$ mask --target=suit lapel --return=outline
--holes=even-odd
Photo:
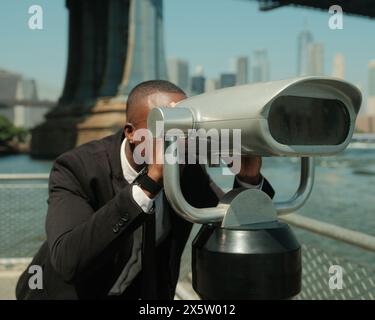
[[[176,258],[182,254],[186,241],[189,236],[192,225],[191,223],[178,216],[177,214],[170,205],[163,191],[163,207],[165,212],[169,212],[171,227],[170,242],[170,248],[168,245],[169,257],[167,264],[169,264],[171,273],[170,276],[170,280],[173,287],[176,284],[178,276],[179,264],[180,260]],[[113,189],[115,194],[117,193],[128,184],[123,175],[121,164],[120,152],[121,144],[124,138],[123,129],[105,140],[105,148],[107,155],[108,162],[110,166],[111,178]],[[132,239],[133,244],[142,241],[140,236],[137,236]],[[135,263],[127,272],[133,271],[139,267],[139,264]]]
[[[117,257],[117,264],[121,267],[118,271],[117,279],[110,290],[109,295],[118,295],[123,293],[141,270],[141,256],[142,236],[143,228],[138,228],[130,237],[130,251],[127,250],[119,250]],[[121,162],[120,151],[122,142],[124,138],[123,129],[107,139],[105,142],[105,148],[110,169],[111,180],[113,189],[115,195],[121,190],[129,184],[124,177]],[[124,241],[124,249],[127,245]]]

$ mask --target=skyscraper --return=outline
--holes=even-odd
[[[49,110],[45,107],[40,107],[36,105],[32,107],[26,107],[22,105],[8,104],[8,102],[20,100],[37,101],[38,99],[38,94],[36,82],[34,79],[26,79],[22,77],[22,75],[10,72],[4,70],[0,70],[0,101],[6,101],[5,105],[0,108],[0,114],[4,116],[15,125],[20,127],[31,128],[43,121],[45,113]]]
[[[337,53],[334,57],[333,61],[333,65],[332,76],[335,77],[342,79],[344,79],[345,71],[345,67],[344,58],[343,54],[339,53]]]
[[[201,94],[205,92],[205,80],[203,68],[202,66],[197,66],[195,70],[194,74],[191,79],[191,94],[194,95]]]
[[[168,61],[168,70],[169,80],[173,83],[180,87],[180,88],[186,92],[189,90],[189,66],[187,61],[176,58],[169,58]]]
[[[4,70],[0,70],[0,100],[15,100],[18,98],[20,91],[20,84],[22,80],[22,76],[19,74],[12,73]],[[5,107],[5,106],[0,108],[0,114],[4,116],[13,123],[15,122],[16,114],[16,106],[11,106]]]
[[[218,80],[216,79],[206,79],[205,86],[205,92],[210,92],[215,90],[219,88]]]
[[[236,85],[236,74],[232,73],[224,73],[220,75],[220,88],[222,88],[231,87]]]
[[[297,43],[297,75],[300,76],[307,75],[308,69],[308,46],[313,42],[313,38],[312,34],[309,30],[305,30],[301,32],[300,32],[298,36]]]
[[[259,49],[254,51],[252,67],[252,82],[261,82],[268,81],[269,79],[269,63],[267,51],[266,49]]]
[[[238,57],[236,60],[236,84],[238,85],[242,85],[248,83],[248,58],[243,56],[242,57]]]
[[[371,115],[375,115],[375,60],[373,60],[369,62],[368,69],[368,98],[367,113]]]
[[[307,59],[308,57],[307,64],[307,75],[317,76],[321,76],[324,75],[324,47],[322,43],[310,43],[307,48]]]
[[[46,113],[47,109],[33,106],[33,108],[27,107],[20,105],[16,105],[18,106],[14,106],[14,125],[22,127],[32,128],[34,126],[42,122],[44,118],[44,114]],[[17,92],[16,99],[25,100],[38,101],[38,96],[36,82],[34,79],[21,79]]]

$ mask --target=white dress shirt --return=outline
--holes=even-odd
[[[148,213],[155,203],[155,227],[156,245],[158,245],[168,234],[170,230],[170,225],[169,212],[164,209],[163,196],[163,189],[152,199],[147,196],[144,192],[137,184],[132,187],[132,195],[134,199],[144,212]],[[121,146],[120,151],[121,165],[124,177],[130,185],[134,181],[138,174],[138,173],[129,163],[126,157],[125,151],[126,139],[124,139]]]

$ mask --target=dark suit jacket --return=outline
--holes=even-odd
[[[43,289],[30,290],[28,284],[30,275],[27,268],[18,281],[15,295],[19,299],[138,299],[140,295],[140,287],[141,271],[121,296],[109,298],[108,293],[130,257],[133,240],[133,231],[143,223],[145,214],[132,197],[131,187],[124,178],[120,161],[120,148],[123,137],[122,131],[117,134],[83,145],[58,157],[55,162],[51,171],[49,182],[48,210],[46,222],[47,241],[43,244],[30,265],[40,265],[43,269]],[[171,223],[171,232],[157,248],[157,294],[160,299],[173,299],[179,274],[181,256],[193,224],[184,220],[169,207]],[[181,187],[186,200],[195,207],[211,207],[217,205],[218,199],[210,186],[210,179],[200,165],[186,165],[181,178]],[[272,197],[275,192],[266,180],[262,189]],[[115,227],[121,219],[122,225],[118,231]],[[165,206],[169,205],[165,200]]]

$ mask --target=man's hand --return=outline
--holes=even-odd
[[[153,158],[152,162],[149,166],[148,171],[148,176],[156,182],[160,183],[158,184],[163,184],[163,164],[164,160],[163,147],[163,139],[154,139],[153,144]],[[168,104],[169,107],[174,107],[177,103],[173,101]]]
[[[149,167],[148,172],[148,176],[156,182],[160,184],[164,183],[163,182],[163,164],[150,164]]]
[[[163,182],[163,163],[162,165],[163,159],[163,143],[162,139],[154,139],[153,144],[153,158],[148,168],[148,176],[153,180],[162,186]],[[152,198],[156,195],[151,195],[148,191],[144,190],[144,191],[148,197]]]
[[[241,167],[240,171],[237,176],[239,180],[253,185],[257,185],[261,182],[261,178],[260,171],[262,163],[262,158],[258,156],[241,156]]]

